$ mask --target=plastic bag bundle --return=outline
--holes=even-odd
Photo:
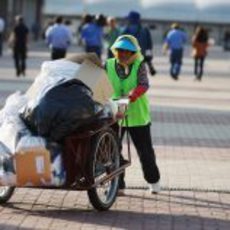
[[[0,185],[15,185],[16,183],[15,167],[14,166],[12,155],[10,152],[10,151],[1,141],[0,143]]]
[[[0,128],[0,140],[9,150],[12,154],[14,154],[16,150],[16,147],[20,139],[24,136],[30,134],[30,132],[27,128],[26,126],[20,118],[16,115],[15,116],[7,117],[9,118],[5,120]]]
[[[6,100],[5,104],[3,108],[0,112],[0,124],[4,123],[2,122],[4,121],[13,116],[13,117],[18,115],[18,111],[21,110],[19,109],[26,105],[27,101],[28,101],[26,96],[21,93],[20,91],[16,91],[16,92],[10,95]]]
[[[96,119],[98,114],[103,110],[103,107],[92,99],[92,93],[90,89],[80,81],[76,79],[66,82],[55,87],[50,90],[46,94],[41,100],[39,104],[32,111],[26,108],[21,114],[20,116],[29,127],[36,132],[37,135],[45,137],[52,141],[60,141],[64,137],[69,135],[83,125],[87,125]]]
[[[64,59],[59,59],[61,60],[50,61],[46,61],[42,64],[40,73],[36,78],[34,82],[30,88],[27,92],[26,95],[29,99],[27,107],[31,109],[31,110],[35,108],[39,103],[41,99],[45,96],[48,91],[58,85],[70,80],[74,79],[79,69],[80,65]]]

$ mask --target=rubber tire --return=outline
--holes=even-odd
[[[99,211],[105,211],[109,209],[112,206],[116,199],[118,190],[118,183],[119,175],[111,180],[112,185],[109,186],[113,186],[112,196],[109,201],[109,202],[106,203],[102,201],[98,195],[97,191],[97,187],[94,187],[92,188],[87,191],[89,199],[93,207]],[[113,139],[113,143],[115,144],[116,142],[115,151],[117,151],[116,156],[116,161],[118,162],[116,166],[116,169],[119,168],[119,163],[120,157],[118,143],[118,139],[116,135],[113,130],[109,128],[105,130],[100,133],[93,139],[92,144],[92,150],[93,152],[92,157],[93,159],[91,160],[92,164],[92,170],[94,171],[95,165],[94,165],[96,153],[99,142],[99,141],[103,140],[101,138],[107,134],[108,135]],[[93,173],[94,176],[94,172]]]
[[[14,192],[15,188],[16,187],[8,186],[0,186],[0,189],[1,191],[1,188],[6,187],[8,188],[4,191],[3,195],[0,191],[0,205],[1,204],[4,204],[5,203],[10,199]]]

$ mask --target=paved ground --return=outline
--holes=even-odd
[[[156,52],[155,63],[158,73],[154,78],[150,77],[151,87],[149,94],[151,101],[153,122],[152,129],[153,142],[155,147],[158,163],[161,171],[163,191],[157,195],[151,195],[147,192],[135,151],[132,148],[132,166],[128,168],[126,178],[128,187],[125,197],[118,197],[110,211],[101,213],[95,212],[90,205],[85,192],[78,192],[25,189],[18,189],[7,205],[0,207],[0,229],[54,229],[123,229],[190,230],[226,230],[230,229],[230,184],[229,180],[230,160],[230,70],[229,53],[223,53],[219,47],[211,48],[205,67],[206,73],[202,82],[194,81],[192,73],[192,63],[189,47],[186,51],[183,69],[180,80],[176,82],[170,79],[168,75],[168,62],[167,57],[162,56],[158,46]],[[40,45],[34,45],[29,56],[27,77],[17,79],[14,74],[10,52],[6,50],[3,58],[0,59],[0,105],[4,103],[6,96],[17,90],[25,90],[39,71],[40,64],[49,57],[45,47]],[[73,48],[71,52],[77,51]]]

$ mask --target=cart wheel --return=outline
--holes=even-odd
[[[112,129],[107,129],[98,134],[93,140],[92,147],[93,147],[92,151],[92,155],[93,159],[92,162],[93,176],[95,180],[95,183],[103,177],[110,174],[110,173],[119,168],[119,161],[120,157],[117,138]],[[108,210],[112,205],[115,201],[118,189],[118,182],[119,176],[117,176],[103,184],[99,184],[99,185],[88,190],[88,196],[90,201],[94,208],[100,211]]]
[[[15,189],[15,187],[5,186],[0,186],[0,204],[3,204],[7,202],[11,197],[12,196]]]

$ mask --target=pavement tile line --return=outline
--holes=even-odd
[[[226,194],[230,194],[230,189],[224,189],[218,190],[220,189],[201,188],[195,187],[191,188],[187,187],[174,187],[162,186],[161,189],[163,191],[177,191],[194,192],[211,193],[217,193]],[[146,190],[149,188],[146,186],[127,186],[126,189],[131,190]]]

